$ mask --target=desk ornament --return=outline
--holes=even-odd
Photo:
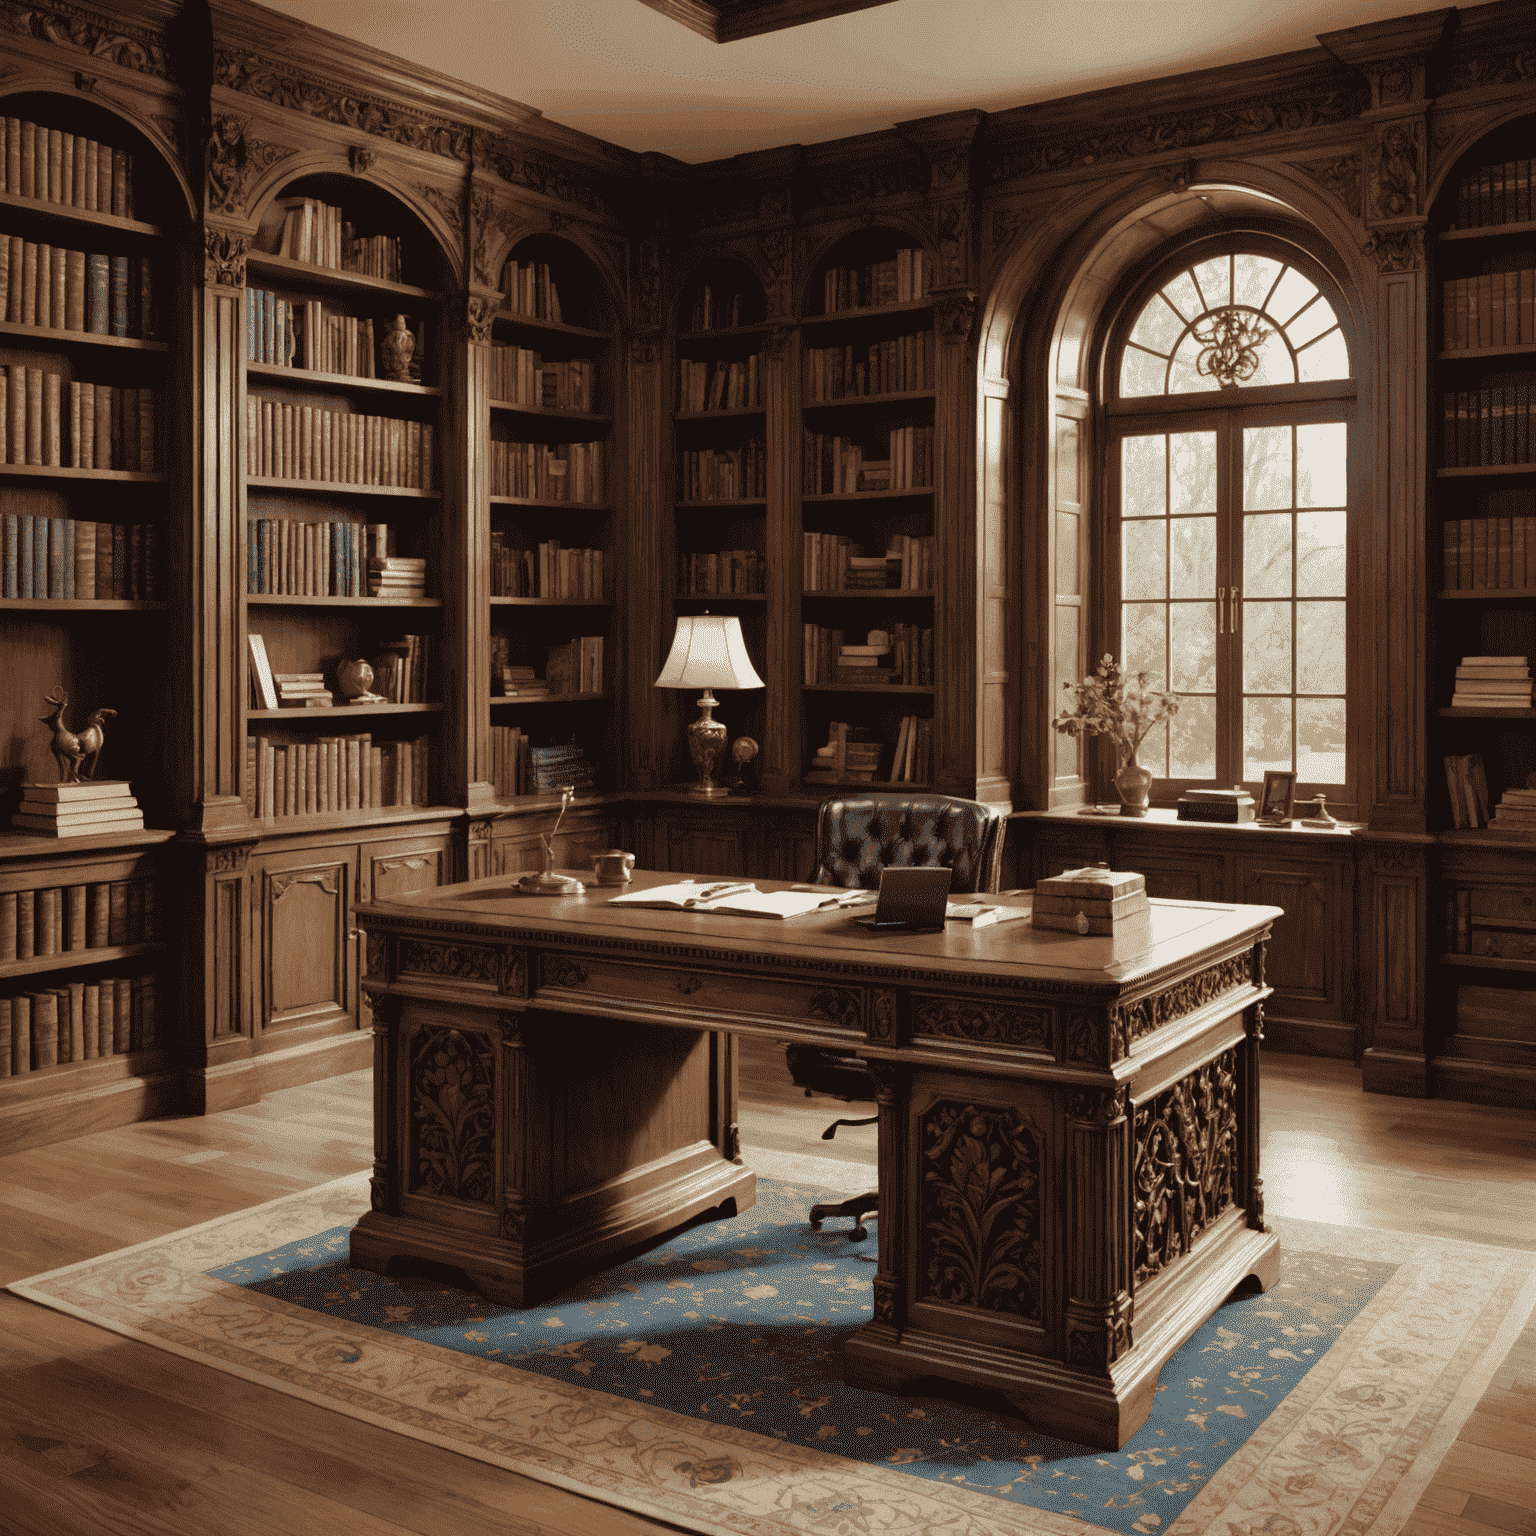
[[[746,765],[758,756],[760,750],[756,741],[749,737],[743,736],[737,738],[731,745],[731,756],[736,765],[734,777],[728,782],[732,791],[743,792],[747,788],[745,774]]]
[[[1058,733],[1080,736],[1107,735],[1117,746],[1121,764],[1113,779],[1122,800],[1120,815],[1140,817],[1147,815],[1153,772],[1137,762],[1137,752],[1144,739],[1157,726],[1179,711],[1179,698],[1173,693],[1159,693],[1148,687],[1149,673],[1129,674],[1106,653],[1093,674],[1079,684],[1066,683],[1062,686],[1073,694],[1073,707],[1058,714],[1052,724]]]
[[[599,886],[621,886],[629,883],[636,860],[635,854],[614,848],[608,848],[592,856],[591,863],[595,878],[592,883]]]
[[[344,659],[338,664],[337,671],[338,686],[346,705],[368,705],[388,702],[383,696],[372,691],[371,686],[374,680],[374,671],[368,660],[359,658],[355,660]]]
[[[118,714],[110,708],[94,709],[79,732],[70,730],[63,719],[70,697],[58,686],[44,700],[51,712],[39,720],[51,729],[50,749],[58,766],[59,779],[56,784],[22,783],[22,802],[11,823],[14,831],[58,837],[125,832],[144,828],[143,816],[128,782],[94,778],[105,743],[105,722]]]
[[[1326,807],[1326,796],[1320,792],[1314,798],[1316,802],[1314,816],[1302,818],[1300,824],[1305,827],[1321,829],[1335,829],[1339,824]]]
[[[553,869],[553,840],[574,794],[574,785],[566,784],[557,787],[561,795],[561,808],[555,824],[548,833],[539,835],[544,848],[544,869],[540,874],[527,873],[517,882],[517,888],[521,893],[538,896],[570,896],[584,894],[585,888],[582,882],[571,876],[556,874]]]
[[[1100,863],[1077,868],[1036,882],[1031,922],[1033,928],[1097,936],[1112,936],[1122,923],[1150,910],[1143,874],[1110,870],[1106,864]]]

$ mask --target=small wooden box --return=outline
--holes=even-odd
[[[1111,936],[1120,923],[1150,909],[1143,875],[1132,872],[1113,872],[1102,866],[1088,866],[1037,882],[1031,920],[1035,928],[1097,936]]]

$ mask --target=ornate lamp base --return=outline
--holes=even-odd
[[[583,894],[586,888],[581,881],[571,876],[558,875],[549,870],[536,874],[532,873],[521,876],[516,887],[521,893],[539,896],[566,896]]]
[[[724,724],[713,719],[712,711],[719,703],[707,688],[704,695],[696,701],[702,711],[700,717],[688,727],[689,754],[699,773],[699,781],[688,790],[690,796],[709,799],[725,797],[730,794],[730,787],[717,782],[714,777],[714,769],[726,742],[728,732]]]

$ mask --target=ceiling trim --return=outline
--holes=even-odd
[[[643,4],[715,43],[723,43],[766,34],[890,3],[890,0],[712,0],[640,0]]]

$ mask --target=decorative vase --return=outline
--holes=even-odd
[[[1152,771],[1139,766],[1133,748],[1115,776],[1114,782],[1121,799],[1120,814],[1124,816],[1144,817],[1148,810],[1151,784],[1153,777]]]
[[[415,338],[407,327],[406,315],[397,314],[383,338],[380,349],[385,371],[384,376],[387,380],[398,382],[413,382],[411,362],[415,349]]]

